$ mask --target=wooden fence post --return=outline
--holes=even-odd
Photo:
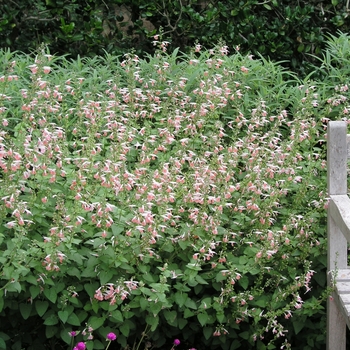
[[[330,121],[328,125],[327,138],[327,176],[328,196],[335,195],[347,195],[347,146],[346,142],[347,126],[346,122],[338,121]],[[330,282],[329,271],[347,267],[347,241],[342,233],[337,226],[337,223],[328,215],[327,225],[328,247],[327,269],[328,277],[328,285]],[[346,350],[346,323],[340,311],[335,304],[333,295],[327,302],[327,350]]]

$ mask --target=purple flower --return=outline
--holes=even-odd
[[[85,350],[86,348],[86,346],[84,342],[80,342],[78,343],[77,343],[73,350]]]
[[[115,333],[111,332],[112,333],[108,333],[106,338],[108,338],[106,339],[112,341],[116,340],[117,337]]]
[[[175,339],[174,341],[174,345],[177,346],[180,344],[180,340],[179,339]]]
[[[74,331],[70,331],[72,332],[69,332],[69,335],[72,337],[74,337],[78,334]]]

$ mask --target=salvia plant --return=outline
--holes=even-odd
[[[50,55],[43,47],[34,58],[1,50],[0,105],[0,219],[0,312],[0,348],[17,349],[82,349],[223,349],[254,348],[258,349],[297,348],[296,335],[302,336],[304,329],[316,329],[303,348],[320,348],[324,342],[325,258],[325,221],[326,191],[324,145],[327,119],[325,112],[333,102],[321,98],[314,82],[301,82],[276,64],[240,54],[239,48],[228,48],[223,43],[208,51],[198,44],[189,55],[166,51],[168,43],[155,36],[156,54],[142,60],[132,53],[123,57],[105,56],[71,61]]]

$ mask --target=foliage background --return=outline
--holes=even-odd
[[[270,58],[276,61],[288,61],[287,65],[300,73],[309,72],[310,62],[315,63],[312,55],[319,56],[325,45],[326,35],[334,34],[339,30],[346,32],[350,30],[349,15],[349,2],[345,0],[302,0],[298,1],[280,0],[228,0],[224,1],[212,0],[156,0],[151,2],[146,0],[106,0],[101,2],[93,0],[20,0],[12,1],[0,0],[0,47],[28,52],[36,48],[43,42],[49,46],[52,53],[88,56],[100,55],[105,51],[116,54],[128,52],[132,47],[139,56],[155,51],[147,37],[155,34],[162,27],[165,34],[174,47],[179,47],[184,51],[196,41],[209,48],[221,38],[230,46],[240,45],[243,51]]]

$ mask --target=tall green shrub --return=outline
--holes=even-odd
[[[325,273],[325,163],[321,143],[325,139],[323,102],[316,83],[301,82],[274,63],[233,52],[228,56],[228,46],[220,45],[212,50],[203,50],[197,45],[189,55],[166,51],[168,43],[155,39],[158,52],[144,60],[133,54],[120,58],[109,56],[69,61],[40,50],[34,58],[1,50],[0,105],[1,132],[0,137],[1,198],[0,215],[0,324],[0,348],[35,349],[69,347],[72,331],[77,332],[74,341],[85,341],[88,349],[102,349],[108,333],[114,332],[121,347],[137,344],[165,347],[177,337],[185,348],[209,349],[271,348],[316,349],[324,345],[324,301],[327,295]]]

